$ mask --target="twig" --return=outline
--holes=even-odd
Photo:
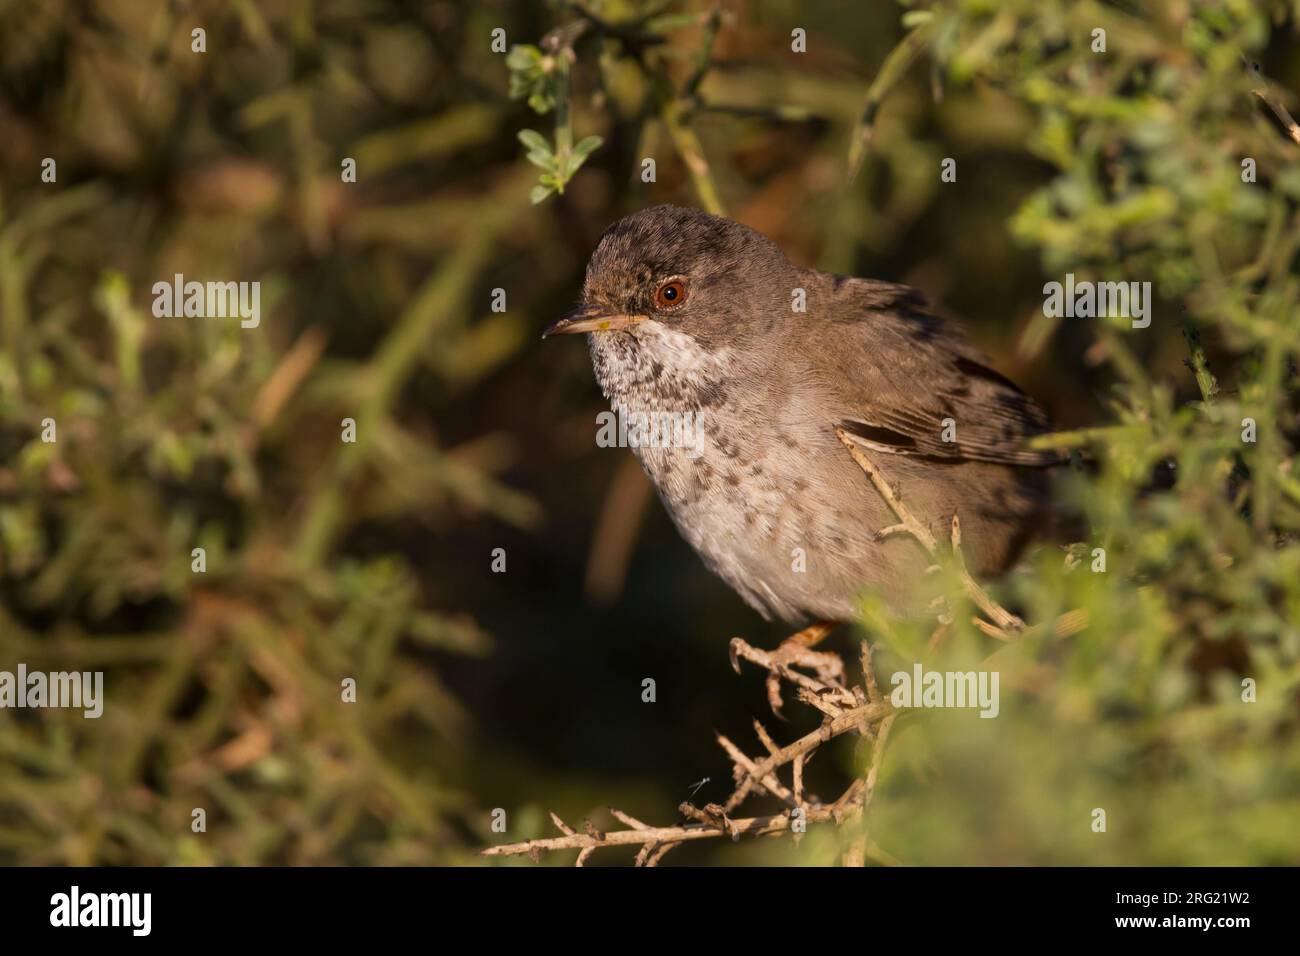
[[[854,821],[863,822],[874,794],[889,732],[898,714],[892,713],[882,719],[873,742],[871,763],[866,777],[857,781],[836,803],[833,809],[838,808],[842,815],[847,808]],[[874,851],[874,857],[880,860],[881,853],[869,839],[868,832],[864,822],[861,830],[850,842],[842,855],[841,864],[846,867],[863,867],[869,847]],[[866,692],[870,702],[879,703],[883,701],[875,680],[870,646],[864,642],[862,649],[862,663]]]
[[[873,747],[872,762],[866,779],[860,812],[865,814],[874,796],[885,749],[889,733],[898,714],[890,714],[881,721]]]
[[[879,108],[888,94],[906,73],[913,62],[928,45],[931,37],[931,24],[927,22],[912,29],[886,57],[875,79],[868,89],[860,117],[852,133],[848,160],[847,179],[850,183],[855,179],[870,145]]]
[[[1257,63],[1247,60],[1243,56],[1243,62],[1257,84],[1251,91],[1268,106],[1285,129],[1288,135],[1295,143],[1300,144],[1300,126],[1279,99],[1269,89],[1268,82],[1262,73]]]
[[[1189,349],[1190,357],[1186,362],[1193,371],[1204,402],[1208,406],[1219,392],[1219,386],[1217,380],[1209,368],[1208,363],[1199,333],[1190,320],[1185,318],[1183,326],[1183,333]]]
[[[699,87],[705,75],[712,65],[712,54],[718,32],[722,22],[723,13],[720,8],[716,7],[702,16],[704,31],[703,40],[692,72],[683,88],[683,97],[693,100],[697,98]]]
[[[758,721],[754,722],[755,733],[768,754],[760,759],[748,756],[732,741],[719,733],[716,738],[733,764],[735,788],[726,801],[699,807],[684,801],[678,809],[687,822],[674,826],[652,827],[616,808],[608,812],[626,828],[602,831],[588,821],[580,834],[552,812],[551,821],[562,835],[486,848],[481,853],[486,856],[527,855],[537,861],[544,850],[579,849],[577,865],[584,865],[597,848],[637,845],[636,866],[656,866],[669,850],[688,841],[725,837],[735,841],[743,837],[772,836],[793,830],[795,823],[842,823],[847,815],[858,819],[867,805],[874,789],[888,732],[897,711],[880,694],[870,662],[870,648],[863,646],[864,686],[851,690],[833,679],[818,679],[801,673],[737,638],[732,641],[733,661],[749,660],[797,687],[804,703],[815,704],[825,718],[817,729],[781,747]],[[850,732],[873,741],[873,762],[865,777],[856,780],[839,799],[825,805],[804,790],[804,769],[813,752],[830,740]],[[759,791],[786,803],[789,809],[781,813],[734,818],[732,812]],[[881,851],[864,843],[861,852],[871,851],[873,859],[893,861]],[[788,765],[792,784],[787,787],[779,773]],[[796,840],[802,831],[802,825],[795,832]]]
[[[659,90],[658,103],[660,115],[677,152],[685,165],[704,210],[714,215],[725,216],[727,211],[720,198],[701,144],[695,132],[687,123],[684,115],[686,108],[673,93],[667,79],[660,77],[657,85]]]
[[[611,807],[609,811],[614,817],[627,826],[634,829],[648,829],[647,825],[623,812]],[[554,813],[552,816],[555,819]]]
[[[900,533],[904,531],[913,537],[931,558],[939,558],[938,543],[929,529],[912,514],[902,501],[900,496],[871,460],[842,428],[835,428],[836,435],[869,478],[901,523],[883,529],[883,533]],[[1017,633],[1024,630],[1024,622],[1003,608],[988,595],[966,568],[961,548],[961,531],[958,516],[953,514],[951,535],[952,552],[964,591],[997,628],[1004,632]]]
[[[727,836],[725,829],[713,823],[692,823],[679,826],[608,831],[600,841],[584,833],[489,847],[481,851],[482,856],[528,855],[533,852],[563,849],[593,849],[602,847],[676,843]],[[740,836],[765,836],[788,832],[792,820],[789,814],[781,813],[729,821],[733,832]],[[805,809],[804,820],[812,823],[827,822],[833,819],[830,807],[816,807]]]
[[[793,806],[797,804],[793,793],[783,785],[774,774],[766,774],[759,776],[752,761],[740,751],[738,747],[723,735],[717,734],[717,740],[735,764],[738,770],[743,770],[742,781],[735,794],[747,794],[755,781],[771,794],[784,802]]]
[[[1004,609],[987,594],[967,569],[961,547],[961,533],[959,515],[953,514],[951,521],[951,536],[952,554],[960,573],[962,585],[967,594],[994,623],[1004,631],[1015,632],[1024,631],[1025,624],[1020,618]]]
[[[680,846],[680,842],[671,842],[653,848],[649,845],[644,849],[650,851],[642,864],[647,867],[656,867],[665,854],[675,847]]]

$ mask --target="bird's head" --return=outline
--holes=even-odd
[[[788,308],[790,264],[778,247],[761,234],[739,223],[692,209],[663,205],[642,210],[615,223],[604,233],[588,264],[580,307],[547,329],[543,337],[558,334],[628,335],[641,339],[669,332],[687,335],[700,347],[711,352],[759,330]]]

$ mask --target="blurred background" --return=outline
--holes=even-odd
[[[0,862],[8,864],[472,864],[484,844],[549,835],[548,810],[576,823],[610,805],[663,825],[702,778],[697,804],[728,794],[730,769],[712,731],[748,741],[766,706],[760,675],[729,670],[730,636],[771,648],[784,636],[708,573],[668,522],[629,451],[595,447],[600,398],[582,342],[538,340],[542,329],[576,302],[587,257],[610,222],[665,201],[720,211],[768,234],[799,264],[916,285],[1036,398],[1100,465],[1064,490],[1110,556],[1106,574],[1064,569],[1058,549],[1033,554],[1002,593],[1034,621],[1087,607],[1092,625],[1068,640],[1040,637],[1001,651],[1003,717],[907,717],[895,733],[870,825],[875,843],[903,863],[1300,863],[1300,557],[1300,476],[1294,471],[1300,152],[1274,107],[1298,102],[1300,9],[1294,3],[804,2],[797,0],[494,2],[0,0],[0,669],[103,670],[107,701],[98,721],[69,710],[0,710]],[[1153,327],[1043,317],[1043,284],[1065,274],[1156,284]],[[882,667],[981,661],[998,647],[963,629],[945,652],[925,647],[926,623],[888,621],[871,603],[835,647],[879,641]],[[261,321],[153,316],[154,282],[260,281]],[[838,844],[833,830],[804,840],[685,846],[672,863],[829,863]],[[852,753],[832,749],[809,769],[811,789],[833,799],[855,772]],[[1178,482],[1153,492],[1150,474],[1174,460]],[[1256,418],[1260,441],[1243,446],[1237,421]],[[1097,806],[1113,821],[1107,835],[1089,828]],[[507,833],[489,831],[493,809],[506,810]],[[794,710],[789,734],[816,726]]]

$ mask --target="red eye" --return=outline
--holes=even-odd
[[[673,279],[662,284],[655,293],[655,304],[661,308],[674,308],[684,303],[687,297],[686,287],[684,281],[679,279]]]

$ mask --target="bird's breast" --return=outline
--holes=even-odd
[[[850,615],[852,591],[843,580],[863,581],[865,540],[878,524],[869,497],[852,497],[853,513],[845,514],[842,480],[845,474],[864,492],[866,486],[814,402],[776,369],[765,375],[748,368],[743,389],[727,351],[706,351],[685,334],[661,327],[636,333],[596,333],[589,337],[595,374],[611,405],[611,431],[616,425],[620,445],[634,451],[681,534],[710,567],[758,610],[793,621],[815,612],[823,616]]]

